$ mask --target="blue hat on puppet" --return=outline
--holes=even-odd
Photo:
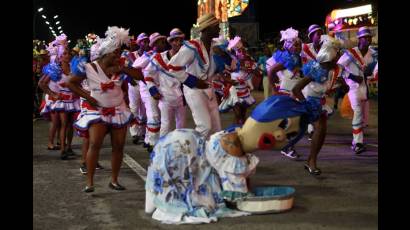
[[[300,102],[286,95],[273,95],[262,102],[254,109],[250,117],[247,119],[242,127],[236,130],[241,141],[242,147],[245,152],[252,152],[259,149],[281,149],[293,145],[302,138],[307,128],[307,125],[310,121],[309,117],[310,111],[308,106],[306,106],[306,102]]]

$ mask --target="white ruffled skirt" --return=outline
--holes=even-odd
[[[129,109],[126,106],[124,100],[120,105],[115,107],[109,108],[95,107],[91,106],[86,102],[82,102],[83,107],[79,115],[77,120],[74,124],[74,127],[78,130],[83,131],[88,130],[91,125],[97,123],[103,123],[113,128],[121,128],[129,124],[133,120],[133,116]]]
[[[224,98],[219,106],[219,111],[223,113],[223,112],[227,112],[233,108],[237,103],[241,104],[247,108],[251,106],[256,102],[254,98],[251,95],[249,91],[249,95],[245,96],[238,96],[238,90],[233,86],[231,86],[229,90],[229,96],[226,98]]]

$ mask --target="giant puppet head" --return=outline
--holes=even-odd
[[[302,103],[286,95],[273,95],[258,105],[253,111],[250,117],[247,119],[242,127],[236,129],[244,152],[252,152],[259,149],[280,149],[295,144],[303,135],[307,127],[308,121],[308,111],[304,103]]]

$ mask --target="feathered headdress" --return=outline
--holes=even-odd
[[[98,37],[97,39],[96,37],[95,44],[92,45],[90,49],[90,60],[93,61],[99,58],[100,56],[99,52],[99,48],[101,44],[102,39],[101,39]]]
[[[110,53],[121,47],[124,44],[128,45],[129,41],[130,41],[129,34],[129,29],[127,30],[123,29],[125,28],[120,28],[116,26],[112,26],[114,27],[108,27],[108,29],[105,34],[106,36],[101,42],[98,52],[100,56]]]
[[[229,42],[228,49],[229,50],[235,49],[239,49],[243,47],[243,44],[241,40],[241,37],[237,36],[235,36],[233,40],[232,38]]]
[[[50,57],[50,62],[54,62],[60,58],[64,52],[65,49],[67,45],[67,37],[65,34],[61,34],[53,41],[49,43],[49,44],[46,48],[49,53]]]
[[[288,49],[297,41],[301,39],[298,38],[298,31],[290,27],[284,31],[280,31],[281,35],[281,37],[280,41],[286,41],[284,42],[284,46],[287,50]]]
[[[316,60],[320,63],[332,61],[336,56],[338,50],[345,47],[346,45],[344,40],[336,39],[330,36],[326,35],[322,35],[321,38],[321,47],[318,53]]]

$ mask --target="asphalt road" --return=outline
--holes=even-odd
[[[354,155],[350,149],[351,137],[351,121],[342,119],[337,112],[328,122],[328,134],[318,160],[318,165],[324,173],[317,177],[310,176],[302,167],[309,151],[309,142],[305,137],[296,146],[301,158],[296,161],[285,158],[277,151],[259,151],[255,154],[261,159],[255,175],[251,177],[251,186],[268,185],[284,185],[293,186],[296,190],[294,208],[288,212],[279,214],[255,215],[237,218],[223,218],[211,224],[174,226],[162,224],[154,220],[144,212],[145,195],[143,179],[127,163],[123,163],[120,174],[120,181],[128,190],[119,192],[108,188],[111,170],[110,162],[111,152],[109,139],[107,136],[99,159],[105,169],[97,171],[95,178],[96,191],[92,194],[86,194],[81,191],[85,185],[85,176],[80,173],[79,168],[80,157],[69,161],[60,161],[59,152],[46,150],[48,123],[43,120],[33,121],[33,229],[177,229],[278,229],[282,230],[313,229],[378,229],[378,160],[377,101],[371,101],[369,127],[366,131],[365,140],[368,145],[368,151],[358,156]],[[146,169],[150,156],[141,146],[132,144],[129,134],[124,152],[133,160]],[[223,127],[228,127],[232,120],[232,114],[221,114]],[[73,148],[80,155],[81,140],[75,136]],[[262,93],[254,92],[255,97],[260,101]],[[193,127],[192,117],[189,117],[188,127]]]

